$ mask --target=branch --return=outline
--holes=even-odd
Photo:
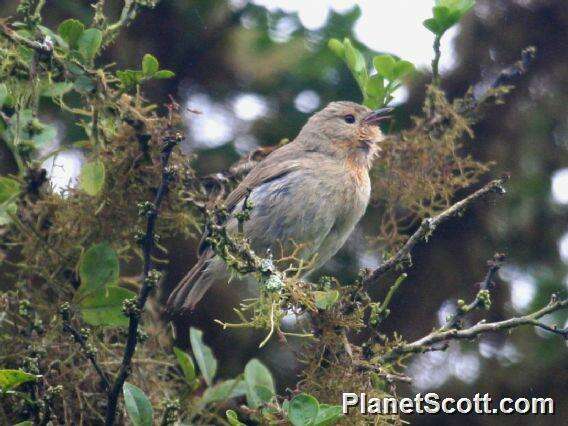
[[[502,70],[497,77],[489,87],[489,88],[479,95],[470,97],[470,102],[463,102],[461,114],[472,114],[479,113],[482,106],[491,100],[496,101],[504,94],[508,93],[508,90],[501,92],[498,90],[504,88],[511,88],[514,81],[526,74],[529,68],[533,63],[536,57],[536,47],[530,46],[521,51],[521,59],[514,64]]]
[[[514,80],[520,77],[525,74],[530,66],[534,61],[536,57],[536,48],[533,46],[529,46],[521,51],[521,59],[511,66],[502,70],[499,75],[493,83],[491,87],[496,88],[502,86],[511,84]]]
[[[69,303],[64,303],[60,308],[59,314],[60,313],[63,323],[63,330],[71,334],[75,342],[79,344],[84,355],[89,359],[95,370],[103,382],[105,391],[108,392],[110,388],[110,383],[106,373],[98,363],[95,350],[87,340],[85,333],[80,331],[73,327],[70,321],[70,308]]]
[[[106,44],[112,41],[122,28],[128,27],[136,17],[141,7],[143,6],[151,8],[155,7],[159,0],[143,2],[139,0],[124,0],[123,7],[119,19],[112,24],[107,26],[103,31],[103,38]]]
[[[0,33],[14,43],[20,45],[27,47],[33,50],[43,57],[51,57],[59,66],[65,70],[68,70],[68,64],[72,64],[82,69],[81,70],[94,77],[99,76],[98,71],[89,68],[77,60],[72,58],[68,59],[63,57],[56,52],[54,48],[53,41],[50,41],[46,38],[41,42],[29,39],[20,35],[6,24],[5,21],[0,19]]]
[[[427,239],[438,226],[446,222],[451,218],[461,214],[470,207],[473,203],[491,193],[497,192],[503,194],[505,191],[503,186],[509,177],[505,176],[499,179],[493,180],[480,189],[451,206],[438,215],[431,218],[424,219],[419,227],[398,252],[373,271],[370,274],[364,281],[364,285],[369,285],[375,282],[382,275],[386,272],[391,270],[410,258],[411,252],[416,245],[421,241]]]
[[[423,353],[433,349],[433,345],[439,343],[445,343],[450,340],[455,340],[472,339],[484,333],[508,330],[526,325],[531,325],[559,335],[568,340],[568,328],[560,329],[555,326],[549,326],[537,320],[554,312],[568,308],[568,299],[558,300],[557,295],[552,295],[550,302],[544,307],[537,311],[527,315],[508,319],[503,321],[488,323],[483,320],[469,328],[461,330],[455,328],[447,330],[440,329],[432,332],[426,336],[416,341],[398,346],[388,352],[379,359],[380,363],[391,362],[407,354]]]
[[[480,288],[474,300],[470,304],[459,306],[457,312],[449,318],[444,326],[439,330],[444,331],[456,327],[464,316],[475,309],[482,307],[490,307],[489,291],[494,287],[494,279],[502,264],[506,257],[504,254],[496,253],[492,260],[488,261],[489,268],[484,279],[481,283]]]
[[[127,340],[120,369],[108,394],[105,424],[111,426],[115,423],[118,399],[126,379],[130,372],[131,361],[136,349],[140,317],[150,293],[159,279],[159,274],[153,268],[151,257],[155,244],[155,226],[161,204],[173,177],[173,173],[168,166],[172,150],[184,138],[180,133],[173,135],[164,136],[161,156],[162,179],[152,207],[147,214],[147,223],[143,246],[143,255],[144,263],[142,281],[142,285],[136,299],[124,304],[123,309],[129,317],[129,323]]]
[[[440,77],[439,74],[439,64],[441,56],[441,51],[440,47],[441,41],[441,35],[436,35],[433,45],[434,53],[435,51],[435,56],[432,61],[432,71],[434,84],[438,85]]]
[[[404,281],[407,277],[407,273],[402,273],[396,280],[394,284],[390,287],[384,300],[374,311],[374,313],[372,309],[370,321],[372,326],[377,326],[383,321],[390,315],[390,311],[389,306],[392,299],[394,295],[400,286]]]

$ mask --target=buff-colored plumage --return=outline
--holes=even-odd
[[[226,205],[230,212],[240,211],[247,193],[253,205],[250,219],[244,223],[244,232],[258,256],[265,256],[268,252],[275,253],[288,252],[298,245],[302,245],[301,258],[315,259],[310,266],[313,271],[325,263],[340,249],[364,213],[368,204],[371,190],[368,171],[372,161],[379,149],[378,144],[384,138],[376,123],[384,116],[363,106],[350,102],[333,102],[310,118],[294,141],[276,150],[255,167],[226,199]],[[215,256],[210,248],[204,245],[200,249],[200,259],[169,297],[167,309],[173,315],[191,311],[210,287],[216,283],[226,283],[229,279],[229,274],[223,260]],[[226,225],[230,232],[236,232],[237,220],[231,217]]]

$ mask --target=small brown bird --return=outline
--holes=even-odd
[[[366,107],[352,102],[341,101],[331,103],[310,118],[294,141],[276,150],[255,166],[234,191],[229,194],[225,203],[229,212],[240,212],[247,194],[253,205],[250,219],[244,223],[243,232],[249,240],[254,251],[261,257],[269,253],[289,254],[294,248],[301,247],[300,259],[312,260],[306,274],[320,267],[332,257],[343,245],[364,213],[368,204],[371,190],[369,172],[373,159],[380,150],[378,146],[384,137],[377,123],[389,117],[390,107],[373,111]],[[202,243],[199,250],[199,258],[196,264],[180,282],[170,296],[167,303],[167,311],[173,316],[193,310],[210,287],[216,283],[227,283],[230,275],[223,260],[215,255],[210,247]],[[229,233],[237,231],[238,221],[232,216],[227,223]]]

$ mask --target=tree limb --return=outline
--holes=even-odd
[[[467,314],[475,309],[485,306],[487,309],[490,303],[489,296],[489,291],[494,287],[494,279],[506,257],[504,254],[496,253],[492,260],[488,261],[489,268],[484,279],[481,283],[480,288],[474,300],[469,305],[459,306],[457,312],[448,319],[445,325],[439,330],[444,331],[458,326],[462,318]]]
[[[462,330],[454,328],[447,330],[436,330],[416,341],[400,345],[380,357],[379,362],[383,363],[394,361],[405,355],[411,354],[422,353],[432,350],[433,346],[438,343],[445,343],[451,340],[467,340],[472,339],[484,333],[508,330],[526,325],[531,325],[562,336],[564,339],[568,339],[568,328],[560,329],[555,326],[549,326],[537,320],[554,312],[568,308],[568,299],[558,300],[557,295],[552,295],[550,302],[544,307],[539,310],[527,315],[508,319],[503,321],[488,323],[483,320],[471,327]]]
[[[427,239],[438,226],[446,222],[451,218],[463,213],[466,210],[475,202],[491,193],[497,192],[503,194],[505,191],[503,187],[504,183],[508,180],[508,175],[490,182],[480,189],[454,204],[436,216],[424,219],[419,227],[398,252],[370,273],[364,281],[364,285],[369,285],[377,281],[380,276],[398,266],[408,260],[414,247],[421,241]]]
[[[147,216],[146,231],[143,244],[143,255],[144,261],[142,285],[134,303],[124,305],[124,311],[129,317],[129,323],[127,340],[120,369],[108,393],[105,425],[110,426],[114,424],[116,415],[118,399],[125,381],[130,372],[131,362],[136,348],[138,337],[138,328],[140,317],[150,293],[157,281],[153,267],[151,256],[155,243],[155,226],[161,204],[172,179],[172,172],[168,166],[173,148],[184,138],[179,134],[164,136],[161,157],[162,179],[152,207]]]

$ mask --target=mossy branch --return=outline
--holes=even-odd
[[[161,204],[168,190],[169,185],[173,177],[168,165],[173,149],[183,138],[180,133],[166,135],[163,139],[161,155],[162,178],[151,210],[147,215],[146,231],[143,243],[143,258],[144,262],[141,288],[134,303],[129,305],[125,304],[124,311],[129,317],[128,335],[121,365],[118,373],[108,393],[105,422],[106,426],[111,426],[115,423],[118,399],[126,379],[130,373],[130,369],[132,358],[135,352],[138,339],[138,327],[141,315],[151,291],[157,283],[158,279],[153,269],[152,254],[155,244],[155,228]]]

